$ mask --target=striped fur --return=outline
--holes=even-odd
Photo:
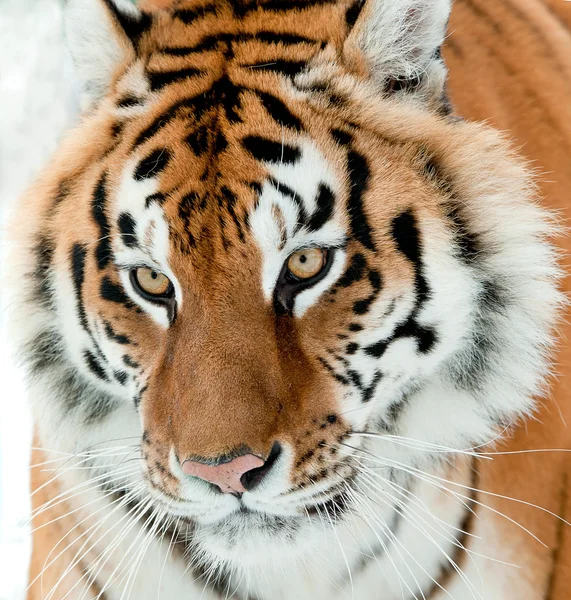
[[[457,1],[442,54],[449,2],[317,0],[148,3],[143,12],[120,0],[70,0],[68,36],[83,86],[85,114],[23,203],[14,223],[14,340],[27,366],[41,456],[58,470],[47,486],[35,470],[37,521],[30,598],[156,598],[285,598],[518,598],[563,600],[569,581],[569,538],[562,517],[569,507],[565,452],[518,453],[532,449],[570,449],[563,421],[570,418],[564,378],[550,383],[556,323],[562,309],[554,221],[542,205],[528,166],[492,128],[458,119],[450,110],[509,130],[526,155],[555,176],[541,185],[546,207],[567,210],[571,34],[565,10],[539,0]],[[181,472],[184,459],[218,462],[248,452],[273,462],[263,481],[238,499]],[[284,267],[292,253],[307,247],[327,249],[324,271],[309,283],[292,281]],[[172,281],[172,296],[157,301],[137,292],[133,271],[145,265],[163,273]],[[566,376],[565,349],[557,362]]]

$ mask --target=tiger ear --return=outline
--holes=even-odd
[[[348,24],[352,27],[344,46],[344,52],[349,63],[356,58],[364,60],[370,76],[388,93],[413,95],[430,102],[440,100],[444,91],[446,76],[446,69],[440,55],[440,49],[445,38],[451,7],[451,0],[363,0],[362,4],[354,4],[347,14]]]
[[[65,28],[68,44],[83,93],[82,104],[88,109],[99,101],[107,92],[119,67],[134,60],[136,56],[136,46],[139,38],[149,24],[150,16],[136,8],[129,0],[67,0],[65,15]]]

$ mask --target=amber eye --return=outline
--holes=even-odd
[[[318,275],[323,269],[327,261],[327,251],[319,248],[307,248],[294,253],[289,258],[287,262],[287,266],[289,273],[299,280],[305,280],[310,279]]]
[[[132,280],[139,292],[144,296],[146,295],[155,298],[167,298],[172,296],[174,289],[169,278],[160,272],[146,267],[139,267],[132,272]]]

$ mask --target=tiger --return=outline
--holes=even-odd
[[[12,342],[25,368],[36,433],[32,456],[33,542],[28,599],[309,600],[567,599],[571,579],[569,466],[571,403],[569,396],[564,253],[570,246],[564,230],[571,187],[571,19],[569,5],[553,0],[456,0],[453,11],[449,0],[147,0],[67,0],[65,11],[67,40],[81,87],[81,117],[14,211],[5,279],[10,295]]]

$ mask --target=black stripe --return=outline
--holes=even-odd
[[[51,303],[51,298],[52,294],[50,284],[51,269],[55,250],[55,243],[52,239],[45,235],[41,235],[38,240],[34,248],[34,253],[36,261],[34,271],[32,275],[35,283],[35,294],[38,301],[45,307],[49,307]]]
[[[140,364],[135,361],[128,355],[123,355],[122,358],[124,364],[129,367],[135,369],[139,368]]]
[[[182,81],[192,77],[196,77],[204,73],[202,70],[190,67],[188,68],[175,71],[159,72],[147,72],[150,84],[151,90],[156,91],[168,85]]]
[[[135,171],[134,178],[138,181],[154,177],[161,173],[167,166],[170,160],[170,152],[164,148],[161,148],[153,151],[150,155],[140,161]]]
[[[365,0],[355,0],[346,10],[345,18],[347,26],[352,29],[358,19],[365,4]]]
[[[271,177],[268,181],[275,189],[292,200],[296,205],[299,213],[298,222],[296,229],[299,229],[303,223],[307,222],[308,218],[303,200],[294,190],[285,184]]]
[[[430,297],[430,291],[424,273],[422,258],[422,246],[415,215],[412,210],[408,209],[393,219],[391,232],[397,248],[412,264],[414,272],[416,296],[414,308],[408,318],[402,323],[398,325],[393,333],[389,338],[380,341],[365,348],[367,354],[376,358],[380,358],[388,347],[394,340],[407,337],[416,338],[418,351],[422,353],[429,353],[437,341],[437,335],[432,327],[420,325],[415,319],[425,303]]]
[[[191,54],[210,51],[217,49],[222,40],[220,35],[211,35],[204,38],[197,44],[193,46],[179,47],[165,47],[160,51],[163,53],[174,56],[187,56]]]
[[[367,264],[363,254],[357,253],[351,257],[350,263],[342,277],[337,282],[336,286],[341,287],[349,287],[362,279]]]
[[[230,190],[227,187],[223,186],[221,192],[224,197],[226,201],[226,206],[229,213],[236,227],[240,241],[243,243],[245,242],[245,238],[242,226],[237,216],[235,211],[235,207],[237,203],[237,198],[235,194]]]
[[[152,23],[152,18],[149,13],[138,11],[138,15],[135,15],[121,11],[112,0],[103,0],[108,9],[117,22],[121,27],[129,39],[135,43],[137,43],[142,35],[149,29]]]
[[[109,382],[109,379],[106,373],[97,359],[89,350],[84,350],[83,355],[84,359],[88,367],[94,375],[105,382]]]
[[[128,378],[128,374],[124,371],[120,370],[122,371],[114,371],[113,375],[115,379],[119,384],[124,386],[127,382]]]
[[[143,104],[144,100],[140,98],[131,95],[127,95],[118,101],[117,106],[119,108],[130,108],[135,106],[139,106]]]
[[[352,235],[357,240],[366,248],[375,252],[376,249],[372,239],[372,231],[365,213],[363,203],[363,197],[369,186],[370,172],[369,166],[365,157],[353,149],[348,154],[348,168],[350,180],[350,184],[348,206],[348,210]]]
[[[133,302],[128,297],[121,286],[113,282],[109,277],[105,276],[102,280],[100,289],[101,297],[105,300],[116,303],[122,304],[128,308],[133,308],[134,306]]]
[[[186,24],[191,24],[198,20],[203,18],[211,14],[216,16],[217,12],[216,6],[213,4],[207,4],[200,7],[193,9],[178,9],[173,12],[174,17],[182,21]]]
[[[325,183],[320,183],[318,191],[318,195],[316,200],[317,206],[315,211],[307,223],[306,226],[309,231],[317,231],[323,227],[332,216],[335,203],[335,197],[332,190]]]
[[[370,296],[362,300],[356,301],[353,306],[353,312],[358,315],[366,314],[369,310],[371,306],[378,297],[382,288],[382,279],[380,273],[375,270],[370,270],[368,274],[368,278],[372,289]]]
[[[118,225],[124,245],[131,248],[138,246],[138,240],[136,234],[136,225],[135,221],[132,216],[128,213],[121,213],[118,220]]]
[[[99,238],[95,252],[96,260],[99,269],[103,269],[109,264],[111,257],[111,231],[107,217],[105,213],[107,201],[106,184],[106,174],[103,174],[98,183],[94,192],[92,204],[92,215],[99,228]]]
[[[285,127],[289,127],[300,132],[304,131],[304,128],[299,118],[293,114],[287,106],[278,98],[268,93],[258,91],[256,93],[271,117],[279,124]]]
[[[79,244],[73,244],[71,251],[71,257],[72,275],[76,305],[81,326],[86,332],[90,333],[87,317],[83,301],[83,288],[85,277],[85,264],[87,252],[86,247]]]
[[[259,10],[275,12],[283,12],[308,9],[333,4],[337,4],[338,0],[270,0],[261,2],[258,0],[244,0],[243,2],[233,2],[233,9],[236,15],[242,17],[251,12]]]
[[[108,338],[117,343],[123,345],[130,345],[131,341],[129,337],[125,335],[117,333],[113,328],[110,322],[103,320],[105,332]]]
[[[246,150],[258,160],[268,162],[283,164],[293,164],[301,158],[301,151],[297,147],[284,143],[277,142],[258,136],[251,135],[243,138],[242,143]]]

